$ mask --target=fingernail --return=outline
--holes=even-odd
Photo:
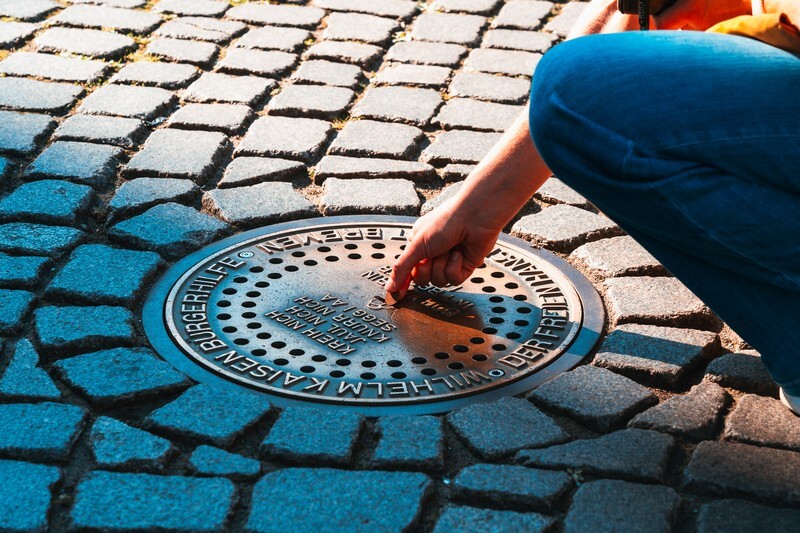
[[[459,260],[460,258],[460,252],[458,251],[454,251],[452,252],[451,253],[449,259],[450,262],[454,262]]]

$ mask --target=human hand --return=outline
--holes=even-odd
[[[683,29],[704,31],[718,23],[738,16],[751,14],[752,6],[751,0],[678,0],[677,2],[653,18],[655,29],[670,30]]]

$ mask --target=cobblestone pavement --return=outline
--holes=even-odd
[[[385,213],[418,215],[451,193],[526,103],[530,75],[542,53],[562,38],[585,4],[519,0],[308,0],[296,4],[205,0],[0,0],[0,464],[0,530],[129,529],[283,531],[287,530],[590,531],[789,531],[800,521],[800,422],[778,404],[776,387],[755,355],[653,259],[574,191],[551,179],[507,229],[564,256],[586,274],[603,294],[609,317],[606,336],[589,364],[555,378],[526,397],[469,406],[444,416],[366,418],[350,413],[274,407],[265,399],[193,383],[152,352],[142,334],[140,315],[143,296],[156,276],[185,253],[230,233],[279,221],[332,214]]]

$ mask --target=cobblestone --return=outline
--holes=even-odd
[[[465,71],[482,72],[494,74],[501,74],[511,76],[524,76],[531,77],[539,60],[541,59],[541,54],[519,51],[513,51],[490,49],[474,49],[469,55],[465,62]]]
[[[200,191],[196,184],[190,180],[162,178],[138,178],[124,183],[118,188],[116,193],[109,203],[109,220],[113,222],[141,212],[160,203],[176,202],[178,203],[190,201],[199,195]]]
[[[139,84],[147,86],[153,86],[165,89],[176,89],[185,87],[198,76],[198,69],[191,65],[142,61],[128,64],[112,77],[112,82],[123,84]]]
[[[376,430],[379,436],[379,440],[371,460],[371,465],[379,468],[394,469],[408,469],[424,471],[437,471],[442,469],[444,465],[444,432],[441,418],[430,416],[389,416],[379,419],[376,425]]]
[[[3,430],[0,434],[0,450],[7,457],[60,462],[66,460],[76,439],[83,428],[87,413],[78,406],[47,402],[37,404],[11,403],[0,405],[0,426]]]
[[[762,395],[777,395],[778,387],[764,366],[759,355],[754,353],[732,353],[723,355],[709,364],[706,371],[706,379],[722,386]]]
[[[468,447],[482,458],[491,459],[507,456],[521,449],[542,447],[567,441],[571,437],[550,418],[524,400],[516,398],[504,398],[491,403],[473,404],[448,414],[446,420],[453,429],[466,443]]]
[[[236,47],[270,50],[277,50],[290,53],[298,51],[311,36],[309,31],[296,28],[286,27],[265,26],[265,27],[251,29],[236,42]]]
[[[157,38],[150,42],[146,48],[145,52],[150,55],[164,60],[192,64],[202,67],[208,67],[215,59],[219,51],[219,47],[212,43],[169,38]]]
[[[191,16],[197,16],[218,17],[224,14],[231,5],[227,2],[216,0],[163,0],[153,8],[157,12]]]
[[[9,48],[17,46],[23,41],[30,38],[36,32],[38,28],[36,24],[21,22],[0,22],[0,47]]]
[[[365,14],[343,13],[334,12],[327,18],[327,26],[323,33],[325,39],[345,41],[358,41],[380,45],[386,43],[398,26],[395,20]]]
[[[397,531],[414,529],[421,514],[423,502],[432,491],[431,480],[421,473],[369,471],[348,471],[329,469],[288,468],[266,474],[254,487],[252,509],[246,526],[248,531],[260,532],[289,530],[302,523],[309,531],[351,529],[362,531]],[[283,511],[277,514],[272,511],[276,501],[280,501]],[[319,501],[326,502],[320,507]]]
[[[725,409],[730,401],[729,395],[718,385],[710,383],[702,383],[695,386],[685,395],[677,395],[635,416],[628,425],[629,427],[656,430],[694,441],[713,439],[717,433]]]
[[[273,408],[264,397],[254,396],[249,393],[209,385],[201,384],[192,387],[175,400],[151,413],[145,422],[148,427],[158,428],[164,431],[177,434],[223,447],[229,445],[247,429],[271,412]]]
[[[85,99],[79,108],[77,112],[89,114],[119,116],[144,120],[150,120],[157,116],[165,114],[173,104],[175,98],[172,92],[156,87],[139,87],[123,85],[107,85],[98,89]]]
[[[727,533],[745,533],[749,531],[789,531],[800,521],[800,511],[793,509],[778,509],[771,507],[767,507],[742,500],[725,499],[712,502],[704,505],[700,508],[697,520],[697,533],[711,533],[723,531]]]
[[[711,312],[700,300],[675,278],[663,277],[628,277],[608,279],[604,284],[606,291],[606,300],[611,309],[612,321],[617,324],[636,322],[660,325],[695,327],[707,324],[712,320]]]
[[[518,118],[525,108],[524,106],[509,105],[462,98],[456,98],[448,101],[441,109],[435,120],[445,128],[463,128],[481,131],[505,131]]]
[[[452,531],[491,531],[499,533],[510,533],[522,531],[538,533],[550,530],[556,520],[537,513],[520,513],[512,511],[503,511],[463,506],[450,505],[444,509],[438,520],[434,533],[446,533]]]
[[[311,217],[318,214],[318,210],[289,183],[277,182],[269,182],[248,186],[214,190],[205,193],[203,197],[203,206],[210,212],[226,222],[244,226],[253,226],[264,225],[280,221]]]
[[[123,243],[139,248],[155,251],[170,259],[175,259],[216,239],[228,231],[228,226],[222,222],[198,212],[192,208],[171,202],[156,205],[140,215],[117,224],[109,229],[109,235]]]
[[[390,65],[382,70],[373,81],[377,85],[412,85],[422,87],[430,87],[437,88],[446,84],[451,73],[451,69],[445,67],[426,65],[416,65],[399,63]]]
[[[188,16],[172,20],[162,25],[153,34],[158,37],[164,37],[178,39],[197,40],[211,42],[222,45],[227,43],[233,38],[247,30],[247,26],[241,22],[217,20],[212,18]]]
[[[502,134],[455,130],[443,132],[436,137],[432,144],[423,151],[420,160],[436,165],[446,163],[477,163],[497,142]]]
[[[508,2],[503,6],[498,15],[493,21],[492,28],[509,28],[527,30],[534,30],[540,25],[542,21],[551,11],[555,5],[554,3],[545,1],[517,0],[513,0]]]
[[[490,504],[502,508],[550,510],[572,485],[572,478],[565,473],[533,469],[515,465],[478,464],[462,469],[453,481],[453,487],[459,499],[472,503],[482,505]]]
[[[606,339],[600,347],[593,363],[653,386],[675,388],[686,373],[696,368],[712,357],[719,348],[719,341],[716,333],[678,328],[632,324],[625,324],[616,328]]]
[[[321,209],[323,214],[327,216],[349,214],[379,213],[384,214],[415,214],[419,211],[420,202],[412,182],[404,179],[385,179],[381,178],[359,179],[347,179],[329,178],[324,185],[324,191],[321,201]]]
[[[261,469],[261,465],[257,460],[230,453],[220,449],[205,445],[201,445],[196,448],[189,460],[191,468],[196,472],[203,475],[214,476],[226,476],[236,478],[252,478],[258,475]]]
[[[162,468],[174,450],[168,440],[158,437],[140,429],[129,426],[118,420],[104,416],[97,419],[93,426],[90,434],[91,450],[97,465],[104,468],[137,469],[144,467],[151,467]]]
[[[369,157],[384,157],[398,159],[410,159],[417,149],[424,137],[423,131],[416,127],[400,124],[386,123],[367,120],[349,121],[340,132],[330,146],[329,153],[335,155]]]
[[[590,269],[598,274],[608,277],[613,277],[637,275],[646,275],[650,276],[663,275],[667,273],[666,269],[631,237],[627,236],[619,236],[586,244],[575,250],[571,257],[583,263]],[[549,183],[554,180],[550,178]]]
[[[699,444],[692,456],[689,464],[684,472],[684,481],[688,489],[726,496],[749,496],[775,505],[783,503],[794,506],[800,504],[800,487],[797,483],[800,473],[800,453],[791,451],[763,448],[745,444],[707,441]]]
[[[0,0],[0,16],[24,20],[36,21],[51,12],[60,7],[58,4],[50,0]]]
[[[587,208],[591,205],[586,198],[581,195],[555,177],[551,177],[539,188],[535,194],[536,198],[549,203],[558,204],[565,204],[577,207]],[[599,243],[605,243],[613,239],[620,239],[618,238],[600,240]],[[588,243],[585,247],[593,243]]]
[[[260,118],[253,123],[240,143],[236,151],[236,156],[245,155],[286,158],[299,160],[308,163],[314,160],[321,152],[333,131],[331,125],[327,122],[315,119],[267,116]]]
[[[466,179],[469,175],[476,167],[476,165],[462,164],[447,164],[441,171],[441,176],[444,180],[449,181],[462,180]]]
[[[217,65],[217,69],[222,72],[232,74],[253,75],[278,78],[287,73],[294,65],[297,59],[297,55],[278,51],[265,51],[242,48],[232,48]]]
[[[471,98],[513,104],[520,104],[527,100],[530,89],[530,84],[522,79],[482,73],[458,73],[454,77],[449,87],[448,91],[451,96]],[[550,179],[545,185],[554,180]]]
[[[0,488],[0,529],[11,531],[44,531],[47,527],[48,513],[51,503],[51,492],[61,477],[59,469],[55,467],[9,460],[0,460],[0,479],[4,480]]]
[[[286,86],[269,104],[270,114],[277,115],[308,117],[326,119],[332,119],[343,115],[356,95],[351,89],[340,87],[330,87],[315,85],[301,85],[294,84]]]
[[[727,440],[737,441],[752,444],[784,448],[800,452],[800,418],[791,412],[776,399],[754,395],[744,395],[738,402],[735,408],[727,419],[723,436]]]
[[[566,37],[571,27],[572,27],[587,5],[586,3],[576,2],[564,5],[560,13],[545,25],[544,30],[555,34],[561,37]]]
[[[538,450],[521,450],[514,458],[523,465],[562,469],[581,470],[594,475],[616,477],[635,480],[659,482],[665,481],[669,457],[676,443],[673,437],[658,432],[638,429],[625,429],[593,439],[579,440]]]
[[[125,168],[126,175],[137,176],[159,176],[169,178],[182,178],[191,179],[201,184],[205,182],[218,165],[220,160],[227,149],[229,142],[225,135],[217,132],[189,131],[174,129],[162,129],[156,131],[149,137],[141,151],[134,155]]]
[[[39,367],[40,358],[32,343],[26,339],[22,339],[17,343],[12,357],[0,380],[0,394],[5,398],[40,400],[44,399],[55,400],[61,398],[61,392],[44,369]]]
[[[275,81],[251,76],[233,76],[216,73],[204,73],[201,77],[189,86],[184,93],[184,97],[187,101],[203,103],[210,102],[237,103],[254,106],[263,100],[276,85]]]
[[[448,43],[435,43],[420,41],[402,41],[393,45],[389,50],[386,55],[387,60],[409,63],[431,65],[436,65],[452,67],[456,66],[468,50],[465,46]]]
[[[325,15],[325,11],[314,7],[267,4],[248,4],[235,6],[227,12],[227,18],[253,24],[266,24],[278,26],[292,26],[310,29],[314,29],[321,21]]]
[[[62,52],[108,59],[118,58],[137,46],[135,41],[130,37],[110,32],[86,29],[74,29],[54,27],[47,30],[34,39],[34,43],[39,51],[44,52],[58,53]]]
[[[90,307],[68,306],[61,307],[49,306],[36,309],[34,313],[34,329],[39,345],[50,354],[63,353],[69,351],[83,351],[130,344],[134,336],[132,313],[123,307],[103,306]],[[90,371],[95,369],[93,362]]]
[[[48,115],[28,114],[0,111],[0,121],[4,126],[0,131],[0,152],[16,155],[25,155],[34,152],[52,130],[56,123]],[[4,78],[0,78],[1,83]]]
[[[529,397],[532,401],[574,418],[591,427],[603,431],[608,431],[620,426],[634,414],[657,402],[657,397],[646,388],[625,377],[601,368],[587,366],[583,366],[571,371],[557,376],[533,391]],[[576,389],[583,392],[579,395],[575,394]]]
[[[190,129],[209,130],[219,131],[232,135],[238,133],[251,119],[253,115],[252,110],[247,106],[236,104],[187,104],[182,107],[174,114],[170,118],[168,125],[174,127]]]
[[[417,12],[418,8],[417,4],[411,0],[313,0],[313,4],[318,7],[335,11],[349,11],[366,13],[381,16],[405,19],[411,16]]]
[[[67,182],[51,180],[43,180],[21,185],[0,201],[0,218],[10,220],[24,220],[48,223],[72,225],[78,223],[78,219],[81,215],[85,214],[95,201],[96,197],[89,186],[78,185]]]
[[[440,193],[435,197],[424,204],[421,210],[421,215],[424,215],[436,208],[457,194],[464,183],[458,182],[448,186]]]
[[[0,75],[27,76],[59,81],[76,82],[93,82],[99,79],[107,69],[107,65],[100,61],[72,58],[29,52],[14,52],[0,63]]]
[[[524,216],[514,223],[510,234],[529,240],[538,246],[542,246],[561,252],[570,252],[582,243],[594,241],[607,237],[621,234],[622,230],[612,221],[604,216],[600,215],[569,205],[558,204],[544,209],[538,213]]]
[[[142,141],[146,133],[146,129],[140,120],[124,118],[88,115],[73,115],[64,121],[54,132],[53,139],[60,140],[109,144],[129,149],[134,147]]]
[[[14,333],[22,327],[23,321],[27,316],[35,299],[35,295],[27,291],[2,289],[0,292],[0,308],[4,309],[0,317],[0,333],[5,334]]]
[[[352,178],[387,179],[398,178],[402,179],[421,180],[435,177],[435,171],[433,167],[427,164],[413,161],[401,161],[376,158],[372,159],[337,156],[333,155],[324,157],[317,165],[314,178],[317,183],[329,178],[354,179]],[[407,195],[408,200],[413,203],[410,195]]]
[[[361,70],[358,66],[328,61],[314,60],[309,60],[303,62],[300,66],[291,76],[291,81],[318,84],[329,85],[354,89],[362,78],[362,74]]]
[[[417,17],[411,31],[412,38],[416,40],[460,44],[473,47],[478,42],[481,30],[487,21],[483,16],[437,13],[424,13]]]
[[[564,532],[579,532],[583,531],[602,532],[612,532],[624,530],[633,530],[641,532],[660,532],[672,530],[680,502],[680,498],[671,487],[646,485],[614,480],[598,480],[581,485],[575,494],[573,501],[564,523]]]
[[[501,0],[435,0],[431,7],[436,10],[440,10],[444,12],[459,12],[484,15],[489,15],[496,10]]]
[[[306,54],[307,58],[330,60],[356,64],[363,67],[367,67],[375,61],[382,53],[382,49],[373,45],[358,43],[330,41],[322,41],[310,47]]]
[[[485,35],[482,44],[485,48],[516,50],[539,53],[545,53],[554,43],[556,37],[551,34],[543,32],[534,32],[500,29],[488,31]]]
[[[324,465],[345,465],[351,462],[355,444],[363,426],[363,417],[348,411],[338,411],[334,412],[302,407],[287,407],[281,414],[262,443],[261,448],[261,455],[270,459],[279,458],[295,463],[308,463]]]
[[[71,512],[72,527],[79,529],[115,529],[124,525],[124,529],[155,530],[182,530],[205,531],[221,530],[225,528],[227,517],[234,503],[234,485],[230,480],[214,478],[193,478],[177,476],[161,476],[138,473],[119,473],[96,471],[88,474],[78,483],[74,506]]]
[[[47,257],[13,256],[0,253],[0,287],[9,288],[30,288],[36,286],[39,281],[45,272],[50,268],[51,262]]]
[[[104,6],[86,5],[72,5],[56,15],[50,21],[71,26],[104,29],[110,29],[124,33],[132,33],[142,35],[149,33],[161,23],[161,18],[156,14],[143,11]]]
[[[27,111],[49,112],[55,114],[61,114],[71,107],[84,92],[83,88],[72,84],[48,83],[35,80],[9,77],[0,77],[0,108]]]
[[[400,122],[417,126],[424,126],[428,124],[442,102],[442,97],[437,91],[430,89],[395,87],[374,87],[367,90],[364,96],[354,107],[351,114],[358,118],[368,118],[393,122]]]
[[[42,256],[56,257],[73,247],[83,239],[85,234],[79,230],[73,228],[25,223],[10,223],[0,225],[0,251],[15,254],[24,254]]]
[[[237,157],[228,165],[222,178],[218,185],[219,189],[253,185],[266,181],[282,181],[301,176],[307,176],[307,170],[305,165],[299,162],[285,159],[275,158],[245,157]]]
[[[26,169],[26,176],[32,178],[58,178],[67,179],[99,189],[103,189],[109,186],[113,181],[122,150],[116,147],[81,142],[57,141],[52,144],[35,159]]]

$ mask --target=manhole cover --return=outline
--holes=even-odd
[[[199,250],[174,265],[157,283],[144,305],[144,328],[154,348],[173,365],[200,382],[219,381],[267,394],[278,405],[310,404],[353,408],[367,414],[443,412],[467,403],[489,400],[526,391],[578,363],[597,341],[605,317],[600,298],[589,282],[567,263],[550,252],[536,250],[522,240],[503,235],[484,263],[463,285],[453,288],[415,287],[397,308],[385,304],[383,285],[413,223],[412,217],[336,217],[276,225],[236,235]]]

